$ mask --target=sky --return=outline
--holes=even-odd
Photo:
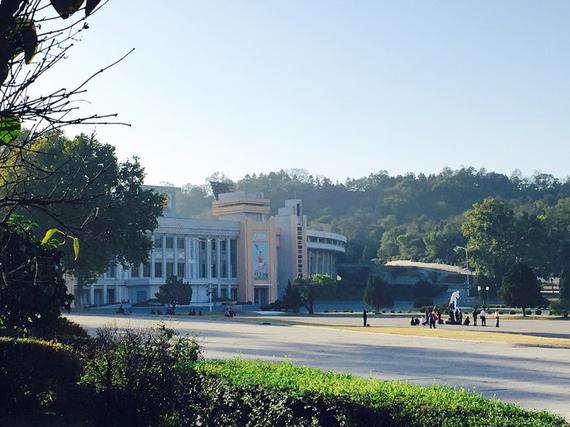
[[[517,168],[528,176],[540,170],[563,178],[570,174],[570,2],[566,0],[437,1],[241,0],[136,0],[112,0],[89,20],[90,28],[72,50],[68,60],[52,71],[39,86],[41,90],[74,84],[135,48],[134,54],[90,83],[83,112],[119,113],[118,119],[133,126],[86,126],[68,133],[96,131],[100,140],[116,146],[120,160],[137,155],[147,170],[147,183],[200,184],[213,172],[222,171],[235,180],[248,174],[300,167],[339,181],[384,170],[396,175],[408,172],[436,173],[445,167],[472,166],[509,174]]]

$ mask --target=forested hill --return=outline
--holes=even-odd
[[[410,259],[453,263],[459,261],[453,247],[465,243],[460,228],[464,213],[476,202],[492,197],[506,201],[515,212],[526,212],[539,215],[547,208],[570,196],[570,179],[562,180],[548,174],[536,174],[528,179],[515,172],[509,177],[502,174],[469,168],[456,170],[445,169],[440,173],[431,175],[411,174],[392,176],[383,171],[358,179],[348,179],[342,184],[320,176],[314,176],[302,170],[294,170],[248,175],[234,184],[238,190],[261,191],[271,200],[272,208],[275,212],[286,199],[298,198],[303,200],[304,212],[309,217],[310,227],[345,234],[349,240],[347,262],[356,263],[367,262],[377,257],[383,260],[394,259]],[[207,216],[213,199],[205,187],[185,185],[179,209],[190,215]]]

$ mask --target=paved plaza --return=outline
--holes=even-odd
[[[444,384],[463,387],[490,397],[495,396],[502,400],[516,402],[527,408],[545,409],[570,418],[570,348],[555,348],[532,346],[518,346],[502,342],[484,342],[468,339],[461,340],[342,330],[320,325],[361,325],[359,316],[338,316],[313,317],[269,316],[229,319],[220,316],[190,317],[178,317],[174,320],[166,320],[167,324],[182,334],[196,336],[207,358],[259,358],[271,360],[287,360],[299,364],[383,379],[404,380],[421,385]],[[558,320],[511,320],[505,319],[501,331],[562,338],[570,338],[570,322]],[[158,317],[133,316],[72,315],[70,319],[79,323],[91,332],[104,325],[140,328],[152,327],[161,321]],[[401,327],[408,325],[409,318],[380,318],[372,317],[369,322],[373,326]]]

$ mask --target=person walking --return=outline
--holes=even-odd
[[[367,318],[368,320],[367,311],[365,310],[363,310],[363,326],[366,327],[367,325]]]
[[[481,326],[485,326],[486,328],[486,313],[484,309],[484,307],[479,314],[481,321]]]
[[[429,319],[429,323],[430,329],[433,328],[435,329],[437,320],[438,317],[435,309],[431,311]]]
[[[498,310],[495,313],[496,323],[496,327],[499,328],[500,316],[500,314]]]
[[[477,317],[478,317],[477,313],[477,309],[474,309],[473,314],[474,326],[477,326]]]

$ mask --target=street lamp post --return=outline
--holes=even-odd
[[[486,286],[485,289],[486,293],[485,291],[485,299],[484,304],[486,307],[488,299],[489,286]]]
[[[477,288],[479,299],[479,303],[481,303],[481,286],[477,286]]]

